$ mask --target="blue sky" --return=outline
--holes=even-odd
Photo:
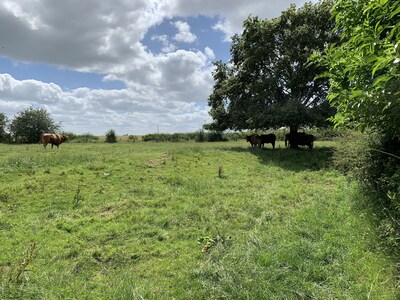
[[[208,113],[207,100],[213,85],[212,76],[213,64],[216,60],[229,61],[230,36],[242,31],[242,22],[249,14],[263,18],[277,17],[292,1],[251,1],[185,0],[85,1],[8,0],[0,2],[0,111],[11,118],[19,111],[30,106],[46,108],[57,122],[62,122],[63,130],[79,134],[88,132],[99,135],[104,134],[109,129],[114,129],[119,134],[142,134],[159,132],[191,132],[201,129],[202,125],[210,121]],[[297,1],[297,6],[302,5],[304,1]]]

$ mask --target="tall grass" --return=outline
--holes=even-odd
[[[235,142],[197,143],[163,143],[143,142],[131,143],[63,144],[60,149],[46,150],[37,145],[0,145],[0,248],[0,299],[256,299],[395,299],[399,297],[395,261],[383,251],[369,211],[358,205],[362,199],[355,186],[330,166],[334,142],[317,142],[314,151],[284,149],[281,141],[275,149],[251,149],[244,140]],[[25,268],[17,269],[32,242],[35,246],[34,254]],[[8,281],[13,270],[21,270],[18,280]]]

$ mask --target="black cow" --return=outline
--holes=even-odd
[[[290,133],[285,135],[285,146],[287,147],[294,148],[298,148],[298,146],[308,146],[310,150],[311,149],[313,148],[313,143],[315,139],[313,135],[312,134],[300,133]]]
[[[260,149],[262,146],[263,148],[265,143],[271,143],[274,150],[275,148],[275,144],[276,138],[275,134],[264,134],[260,136]]]

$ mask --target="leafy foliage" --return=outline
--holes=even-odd
[[[390,0],[371,1],[367,0],[352,1],[348,0],[340,0],[335,3],[332,11],[336,24],[335,30],[341,34],[341,44],[328,46],[323,55],[315,53],[312,58],[330,69],[322,75],[330,79],[329,100],[338,110],[333,119],[337,126],[352,124],[370,134],[359,139],[352,145],[345,144],[344,148],[348,148],[347,153],[339,151],[337,155],[340,167],[354,176],[362,186],[364,191],[371,195],[370,204],[378,206],[381,213],[380,227],[384,229],[388,241],[398,248],[400,236],[400,226],[399,222],[400,212],[400,140],[400,124],[399,120],[400,112],[400,67],[400,50],[399,46],[400,34],[400,10],[398,1]]]
[[[113,129],[111,129],[107,131],[105,135],[105,141],[108,143],[115,143],[117,142],[117,138],[116,133]]]
[[[329,46],[323,55],[316,54],[312,57],[330,70],[322,75],[330,79],[329,101],[339,109],[333,120],[336,125],[343,125],[352,122],[362,129],[370,128],[392,134],[399,133],[400,127],[399,117],[400,113],[399,87],[400,83],[400,49],[399,45],[400,35],[400,15],[399,2],[394,0],[371,1],[367,0],[352,1],[348,0],[340,0],[335,3],[332,13],[336,22],[336,31],[340,32],[342,43]]]
[[[10,134],[14,137],[16,142],[27,143],[37,143],[40,138],[40,134],[43,132],[54,132],[60,129],[60,124],[55,123],[50,114],[44,109],[35,109],[31,107],[21,111],[15,116],[11,122],[10,127]]]
[[[379,222],[378,226],[387,243],[397,252],[400,245],[400,166],[399,162],[400,158],[400,140],[397,138],[390,139],[386,136],[381,136],[370,132],[366,133],[356,132],[349,132],[339,139],[340,146],[335,150],[333,158],[333,163],[336,168],[350,177],[357,180],[362,189],[369,197],[367,205],[372,207]]]
[[[297,10],[294,4],[278,18],[269,20],[261,20],[257,17],[249,17],[243,24],[244,30],[241,36],[235,34],[231,47],[231,59],[229,64],[220,61],[215,64],[213,93],[209,96],[208,103],[211,108],[210,112],[213,122],[204,127],[208,129],[219,130],[232,129],[236,130],[249,129],[268,129],[272,127],[290,126],[292,130],[297,131],[297,127],[306,125],[311,126],[327,125],[326,119],[333,114],[333,110],[325,100],[327,95],[328,81],[321,78],[315,79],[316,75],[324,71],[325,67],[308,63],[309,56],[316,50],[323,50],[325,44],[337,39],[336,33],[332,33],[334,23],[330,19],[330,10],[332,5],[330,1],[323,1],[314,5],[308,3]]]

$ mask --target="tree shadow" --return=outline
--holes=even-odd
[[[270,164],[296,172],[307,170],[311,170],[332,169],[332,158],[334,150],[334,147],[326,146],[318,146],[311,150],[307,148],[291,149],[282,148],[278,146],[275,149],[267,148],[235,147],[228,148],[227,151],[232,151],[245,153],[249,153],[255,156],[264,164]]]

